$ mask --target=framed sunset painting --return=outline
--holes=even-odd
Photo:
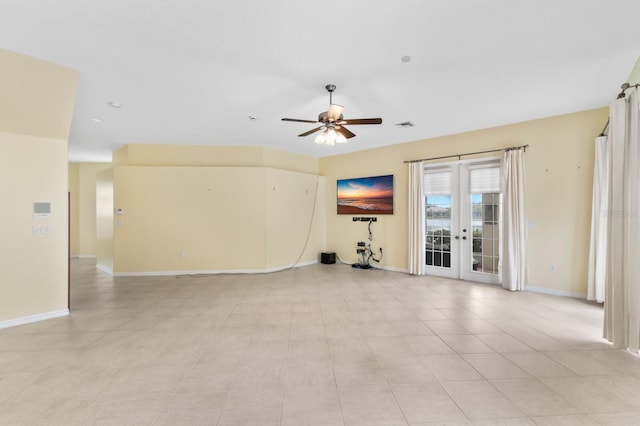
[[[348,214],[352,215],[365,214],[393,214],[393,175],[337,180],[337,214]]]

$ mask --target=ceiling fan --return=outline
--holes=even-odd
[[[321,144],[333,145],[336,143],[345,143],[347,139],[357,136],[345,127],[345,125],[381,124],[383,119],[379,118],[344,119],[342,113],[345,107],[332,103],[332,94],[335,90],[336,86],[332,84],[324,86],[329,93],[330,99],[330,103],[328,111],[320,113],[317,120],[310,120],[287,118],[282,118],[282,121],[300,122],[307,123],[321,123],[322,125],[298,135],[300,137],[304,137],[321,130],[324,131],[316,137],[315,142]]]

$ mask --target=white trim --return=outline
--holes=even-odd
[[[100,264],[96,264],[96,268],[112,276],[114,276],[113,269]]]
[[[408,274],[409,272],[407,268],[403,268],[388,266],[386,266],[374,265],[378,268],[389,271],[394,272],[403,273]]]
[[[173,276],[196,275],[208,275],[231,274],[250,274],[271,273],[304,266],[308,266],[313,264],[317,264],[319,260],[312,260],[314,261],[302,262],[295,265],[278,267],[263,269],[237,270],[191,270],[169,271],[155,271],[133,272],[119,272],[111,273],[115,277],[132,277],[155,276]]]
[[[65,316],[69,315],[69,309],[64,309],[62,310],[54,311],[45,313],[28,316],[5,321],[0,322],[0,329],[12,327],[31,323],[46,320]]]
[[[91,259],[95,259],[96,257],[96,255],[73,255],[70,257],[75,258],[85,259],[86,258]]]
[[[408,268],[403,268],[388,266],[380,265],[375,263],[371,263],[372,268],[369,269],[378,270],[386,270],[386,271],[402,273],[409,274]],[[338,261],[335,264],[339,264],[353,267],[354,264],[357,264],[357,262],[351,263],[345,261],[337,257]],[[368,270],[367,268],[359,268],[361,269]]]
[[[567,291],[534,286],[526,285],[524,290],[532,292],[552,295],[557,296],[568,297],[582,299],[587,299],[587,295],[584,293],[579,293]]]

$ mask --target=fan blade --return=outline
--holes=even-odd
[[[343,106],[335,104],[331,104],[328,111],[327,112],[327,117],[329,121],[336,121],[340,119],[344,108]]]
[[[348,139],[353,137],[356,136],[356,135],[347,129],[343,126],[339,126],[341,127],[336,127],[335,130],[336,132],[341,134],[346,138]]]
[[[363,119],[351,119],[343,120],[337,124],[359,125],[364,124],[381,124],[383,119],[379,118],[365,118]]]
[[[299,119],[285,118],[280,119],[283,121],[297,122],[310,123],[315,123],[318,121],[314,120],[307,120]]]
[[[320,130],[325,126],[320,126],[318,127],[313,129],[298,135],[300,137],[302,137],[307,136]]]

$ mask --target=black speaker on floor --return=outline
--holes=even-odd
[[[325,252],[321,253],[321,263],[324,264],[334,264],[336,261],[336,256],[334,252]]]

